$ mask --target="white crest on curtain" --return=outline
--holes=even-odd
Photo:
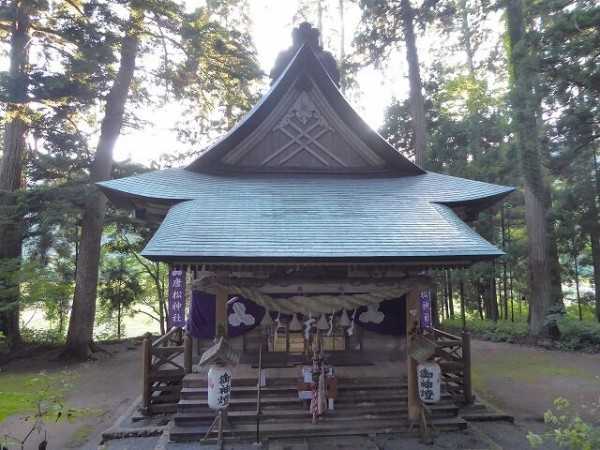
[[[359,319],[360,322],[366,323],[370,322],[378,324],[384,320],[384,313],[379,310],[379,304],[374,305],[369,305],[366,311],[360,314]]]
[[[236,302],[232,304],[233,313],[229,315],[228,320],[229,324],[235,327],[237,327],[243,324],[247,326],[251,326],[255,324],[256,320],[252,315],[246,313],[246,306],[240,302]]]

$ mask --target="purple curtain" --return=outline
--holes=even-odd
[[[193,291],[188,326],[191,335],[197,338],[204,339],[214,339],[215,335],[216,296],[211,294],[199,291]],[[228,337],[235,337],[244,334],[259,325],[265,313],[264,308],[249,300],[238,296],[230,296],[230,298],[237,297],[237,299],[227,306],[228,324]]]
[[[384,300],[369,311],[369,307],[364,307],[358,308],[355,318],[356,324],[367,330],[383,334],[394,335],[406,335],[406,296],[402,296],[401,298],[397,299]],[[349,311],[350,316],[352,316],[352,311]]]
[[[406,296],[399,299],[386,300],[371,308],[363,307],[357,309],[355,323],[368,330],[383,334],[406,335]],[[193,291],[188,326],[191,336],[202,339],[214,339],[215,329],[216,296],[198,291]],[[241,335],[260,325],[265,313],[265,309],[252,301],[236,295],[237,299],[229,304],[227,309],[228,319],[228,336],[233,337]],[[290,319],[292,316],[282,314],[281,319]],[[271,317],[275,320],[277,316],[277,312],[271,312]],[[303,323],[304,317],[298,313],[298,319]],[[352,316],[353,311],[348,311],[348,315]],[[337,311],[336,316],[340,315],[342,311]]]

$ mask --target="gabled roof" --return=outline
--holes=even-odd
[[[405,263],[460,260],[467,263],[504,254],[472,231],[444,202],[461,202],[465,204],[476,201],[475,191],[498,197],[506,194],[510,189],[464,180],[465,188],[471,183],[468,195],[456,195],[448,191],[457,180],[436,173],[413,177],[340,179],[321,176],[274,176],[230,178],[214,177],[197,184],[202,187],[195,200],[182,202],[170,208],[160,228],[144,250],[143,255],[149,259],[179,261],[201,260],[206,261],[253,261],[368,260],[391,260]]]
[[[410,161],[365,123],[339,91],[308,44],[304,44],[271,88],[248,114],[219,141],[199,156],[186,169],[194,171],[218,170],[223,171],[294,172],[394,172],[410,175],[420,174],[424,171]]]
[[[120,207],[144,210],[145,216],[164,221],[142,254],[152,260],[180,262],[202,261],[237,262],[386,262],[422,267],[455,263],[464,265],[503,254],[463,222],[510,193],[512,188],[424,171],[407,159],[364,122],[343,97],[309,46],[303,45],[270,90],[248,115],[218,142],[200,155],[188,167],[151,172],[136,176],[99,183],[100,189]]]

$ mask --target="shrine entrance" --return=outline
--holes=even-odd
[[[294,355],[299,354],[307,354],[310,349],[310,342],[306,340],[304,334],[300,331],[292,331],[286,326],[284,333],[279,333],[268,341],[267,352],[280,352]],[[341,326],[336,326],[330,336],[326,335],[322,336],[322,347],[324,351],[331,352],[336,352],[350,350],[360,350],[360,342],[353,348],[348,342],[350,340]]]

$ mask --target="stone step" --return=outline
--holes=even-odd
[[[327,417],[332,420],[348,420],[360,417],[371,419],[395,417],[399,419],[407,418],[407,403],[402,403],[388,405],[374,404],[351,408],[337,408],[333,411],[327,411]],[[262,408],[261,421],[270,422],[279,421],[277,422],[300,421],[311,416],[308,408]],[[190,412],[179,412],[173,416],[176,426],[197,426],[202,424],[211,423],[215,416],[215,412],[205,407],[204,411]],[[447,404],[430,405],[432,418],[450,417],[457,416],[458,410],[455,404]],[[256,410],[238,410],[232,409],[228,413],[232,423],[247,423],[256,421]]]
[[[284,395],[293,395],[297,396],[297,387],[293,386],[273,386],[271,387],[261,387],[261,397],[277,396]],[[190,399],[197,398],[206,400],[208,389],[207,387],[185,387],[181,389],[181,398],[186,399]],[[256,398],[257,394],[257,386],[238,386],[232,383],[232,396],[237,397],[251,397]]]
[[[191,373],[184,376],[182,383],[184,387],[195,388],[205,388],[207,385],[207,375],[204,373]],[[295,387],[297,383],[296,378],[268,378],[267,385],[271,387],[278,386],[286,386]],[[232,386],[252,386],[256,387],[257,383],[257,376],[252,378],[236,378],[232,379]]]
[[[351,414],[347,413],[342,414],[336,411],[328,411],[327,416],[332,420],[349,420],[358,417],[372,418],[379,417],[395,417],[399,418],[406,417],[407,411],[406,407],[399,406],[394,408],[382,408],[378,410],[371,409],[367,411],[354,410]],[[311,413],[307,408],[299,409],[263,409],[260,416],[261,422],[290,422],[288,421],[300,422],[311,418]],[[178,413],[173,416],[176,425],[186,425],[191,426],[203,424],[207,422],[211,423],[215,416],[215,412],[210,409],[202,413]],[[232,410],[228,412],[228,417],[233,424],[240,423],[256,423],[256,411],[252,410],[240,411]]]
[[[313,425],[309,420],[305,422],[277,423],[261,423],[260,430],[260,436],[261,440],[280,437],[327,436],[372,434],[379,433],[408,432],[409,423],[407,419],[393,418],[383,419],[378,417],[373,419],[361,418],[353,420],[333,421],[324,416]],[[182,441],[190,441],[202,439],[206,434],[210,425],[203,426],[189,427],[174,426],[170,431],[170,439],[177,442]],[[457,416],[449,418],[432,419],[431,422],[439,431],[460,430],[467,428],[467,422]],[[232,425],[236,438],[247,439],[253,439],[256,434],[256,423]],[[231,430],[223,430],[224,438],[232,438]],[[216,435],[215,429],[206,442],[214,442]]]

